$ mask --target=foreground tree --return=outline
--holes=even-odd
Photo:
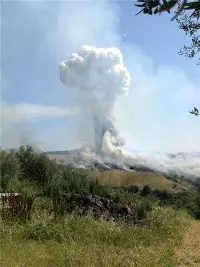
[[[200,24],[194,15],[190,16],[189,16],[184,12],[183,11],[182,15],[177,17],[177,19],[176,19],[179,25],[179,28],[183,30],[187,36],[191,37],[191,44],[188,46],[184,45],[179,52],[180,55],[183,55],[190,58],[194,58],[196,55],[198,58],[198,64],[200,64],[200,58],[198,55],[198,54],[200,51],[200,33],[199,35],[200,28]]]
[[[200,33],[199,35],[200,27],[199,19],[200,15],[200,0],[191,1],[189,2],[186,0],[180,1],[182,0],[136,0],[141,4],[136,4],[134,5],[141,8],[137,15],[141,13],[150,15],[155,14],[161,14],[162,12],[166,12],[170,13],[173,8],[176,8],[175,15],[170,20],[176,20],[179,25],[179,28],[183,30],[186,35],[190,36],[191,40],[191,44],[188,46],[184,45],[178,53],[187,57],[192,58],[196,56],[198,57],[198,64],[200,64],[200,59],[197,54],[200,52]]]

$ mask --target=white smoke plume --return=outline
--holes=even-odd
[[[24,95],[21,100],[30,99],[29,92],[31,91],[42,98],[39,103],[45,98],[45,103],[50,103],[54,106],[58,104],[63,105],[63,97],[62,90],[58,90],[55,68],[60,61],[66,58],[66,53],[70,55],[84,44],[89,44],[100,47],[120,47],[126,61],[126,66],[133,77],[128,97],[118,97],[122,87],[113,86],[109,88],[110,95],[106,91],[90,90],[89,83],[96,84],[95,79],[99,77],[99,85],[104,82],[105,75],[94,76],[92,80],[81,77],[79,72],[74,72],[76,83],[81,80],[80,87],[74,85],[67,75],[66,84],[69,90],[66,90],[66,109],[68,110],[68,104],[73,104],[81,110],[80,114],[60,126],[54,118],[52,122],[58,130],[52,135],[52,123],[49,129],[26,118],[50,117],[65,115],[69,111],[45,108],[45,112],[41,110],[41,106],[36,110],[29,106],[24,119],[25,106],[19,108],[20,118],[16,117],[16,110],[5,114],[3,125],[6,131],[1,131],[2,142],[8,146],[30,143],[30,134],[38,132],[37,140],[41,134],[40,149],[45,150],[58,150],[79,148],[82,144],[86,144],[85,157],[100,161],[103,165],[107,162],[124,166],[124,162],[130,165],[145,165],[154,169],[162,171],[175,170],[179,172],[191,173],[200,176],[200,130],[199,117],[193,117],[187,112],[194,106],[200,107],[199,70],[193,68],[192,61],[180,58],[180,64],[175,52],[184,42],[181,31],[177,31],[177,25],[168,23],[166,27],[168,31],[159,35],[155,35],[153,39],[156,44],[156,49],[151,41],[150,47],[154,47],[155,49],[146,48],[138,36],[138,19],[132,21],[131,28],[127,35],[122,38],[121,27],[129,27],[124,7],[128,5],[128,1],[110,1],[105,0],[101,1],[58,1],[54,4],[49,5],[48,1],[2,1],[2,41],[4,39],[2,63],[3,70],[9,70],[3,79],[8,80],[13,76],[11,81],[15,86],[11,88],[3,81],[1,85],[3,93],[2,99],[14,91],[14,96]],[[163,40],[171,38],[174,33],[181,42],[175,40],[173,48],[169,52],[156,55],[158,50],[165,44]],[[23,55],[28,55],[31,42],[30,34],[34,39],[34,53],[29,56],[36,55],[29,67],[34,69],[30,73]],[[28,91],[26,81],[19,85],[15,79],[17,69],[28,78],[30,86]],[[124,140],[120,140],[116,128],[125,139],[125,148],[134,152],[128,154],[122,146]],[[34,65],[40,66],[39,70],[42,75],[35,76]],[[47,138],[42,136],[47,131],[49,138],[49,144],[45,143]],[[172,60],[165,59],[169,54],[174,55]],[[41,83],[45,85],[42,91],[40,87]],[[102,155],[102,151],[110,151],[106,154]],[[150,19],[151,28],[155,26]],[[116,102],[115,112],[112,107]],[[187,152],[180,155],[176,152]],[[131,12],[129,18],[134,19]],[[64,70],[62,78],[66,77]],[[75,99],[74,103],[72,97],[74,93]],[[135,45],[142,45],[143,49]],[[76,130],[78,124],[80,131]],[[148,27],[144,27],[148,32]],[[82,82],[87,80],[87,84]],[[86,92],[88,87],[90,92]],[[100,102],[101,106],[96,105]],[[86,167],[83,162],[82,166]]]
[[[91,148],[94,153],[118,154],[122,153],[123,140],[118,137],[118,133],[115,128],[113,122],[113,109],[117,95],[123,94],[127,95],[129,90],[131,79],[128,70],[124,67],[122,54],[118,48],[98,48],[90,46],[83,46],[78,52],[73,54],[69,60],[60,63],[60,78],[62,82],[70,88],[76,91],[79,96],[81,109],[81,113],[85,115],[83,120],[88,122],[87,126],[92,134]]]
[[[67,88],[75,93],[80,113],[85,126],[81,125],[83,136],[85,131],[87,136],[85,146],[85,150],[81,155],[79,165],[76,159],[75,165],[81,167],[86,167],[89,162],[96,161],[100,164],[105,166],[111,164],[125,168],[129,168],[129,166],[142,167],[165,173],[176,172],[179,176],[183,174],[188,174],[199,175],[199,154],[191,155],[188,159],[188,155],[182,154],[179,155],[156,153],[151,154],[139,152],[131,153],[123,148],[124,140],[120,138],[118,132],[115,127],[113,115],[115,102],[119,94],[127,95],[131,84],[131,78],[129,72],[124,66],[122,54],[118,48],[98,48],[90,46],[83,46],[77,53],[73,53],[71,57],[66,61],[61,62],[59,66],[60,74],[60,80]]]

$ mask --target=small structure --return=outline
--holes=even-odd
[[[33,203],[34,199],[25,195],[17,193],[0,193],[0,209],[2,218],[6,219],[15,218],[17,217],[21,219],[26,219],[24,220],[30,219],[31,208]]]

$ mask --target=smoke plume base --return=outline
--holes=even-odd
[[[159,153],[153,153],[139,152],[137,151],[133,152],[129,152],[129,155],[121,155],[109,156],[106,154],[96,154],[88,149],[79,149],[70,151],[48,152],[53,158],[55,158],[63,164],[75,168],[102,171],[114,169],[117,169],[135,172],[140,171],[149,171],[154,172],[161,173],[169,177],[179,178],[183,178],[195,180],[200,177],[200,166],[199,168],[200,153],[179,153],[175,154]]]

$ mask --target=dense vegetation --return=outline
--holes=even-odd
[[[34,199],[31,211],[31,216],[27,221],[17,220],[2,220],[0,225],[1,241],[1,262],[3,266],[88,266],[130,266],[153,267],[176,266],[177,262],[174,253],[175,248],[181,246],[184,232],[194,223],[186,213],[177,209],[187,209],[194,217],[199,218],[200,202],[199,192],[195,191],[177,195],[170,194],[166,191],[153,190],[147,185],[141,190],[136,186],[131,186],[127,188],[108,188],[88,179],[85,171],[68,168],[49,159],[48,155],[34,152],[32,148],[28,147],[20,147],[18,151],[0,151],[1,177],[1,192],[17,192]],[[114,202],[128,205],[134,208],[136,217],[134,225],[126,224],[124,220],[119,221],[96,219],[91,216],[78,216],[72,213],[57,217],[52,216],[52,201],[59,199],[70,192],[80,196],[96,195],[104,200],[112,198]],[[175,207],[166,207],[170,205]]]
[[[157,205],[161,206],[166,205],[170,205],[176,208],[185,209],[193,216],[198,219],[200,219],[200,190],[188,190],[188,191],[176,194],[165,191],[153,190],[147,185],[141,190],[136,186],[131,186],[127,188],[123,187],[114,188],[106,187],[88,179],[86,172],[82,170],[73,169],[57,163],[53,160],[49,159],[48,155],[44,153],[38,153],[34,151],[32,147],[28,146],[27,147],[21,146],[18,151],[0,151],[0,165],[1,171],[0,175],[1,183],[1,192],[16,192],[25,194],[34,198],[37,197],[43,197],[51,199],[59,198],[63,193],[90,194],[105,197],[111,196],[121,202],[126,203],[129,201],[134,201],[139,209],[143,208],[148,209],[150,205]]]
[[[31,220],[25,224],[20,224],[15,222],[5,223],[1,224],[0,230],[1,234],[1,262],[3,267],[14,266],[42,267],[67,266],[73,267],[80,266],[90,267],[99,266],[112,266],[124,267],[129,266],[152,267],[176,266],[176,260],[173,256],[175,247],[180,247],[183,234],[193,222],[182,213],[169,209],[158,209],[153,211],[148,218],[148,227],[140,226],[133,228],[117,224],[111,221],[95,220],[91,217],[82,217],[69,215],[64,218],[55,221],[47,217],[45,213],[38,206]]]
[[[60,193],[64,192],[87,193],[91,192],[95,193],[95,183],[88,180],[86,174],[75,169],[67,168],[61,164],[57,164],[55,160],[50,160],[47,154],[43,153],[38,153],[34,152],[33,148],[29,146],[25,147],[21,146],[18,151],[1,151],[0,155],[1,173],[1,192],[17,192],[24,193],[35,196],[44,196],[52,198],[60,195]],[[96,185],[97,189],[99,187]]]

